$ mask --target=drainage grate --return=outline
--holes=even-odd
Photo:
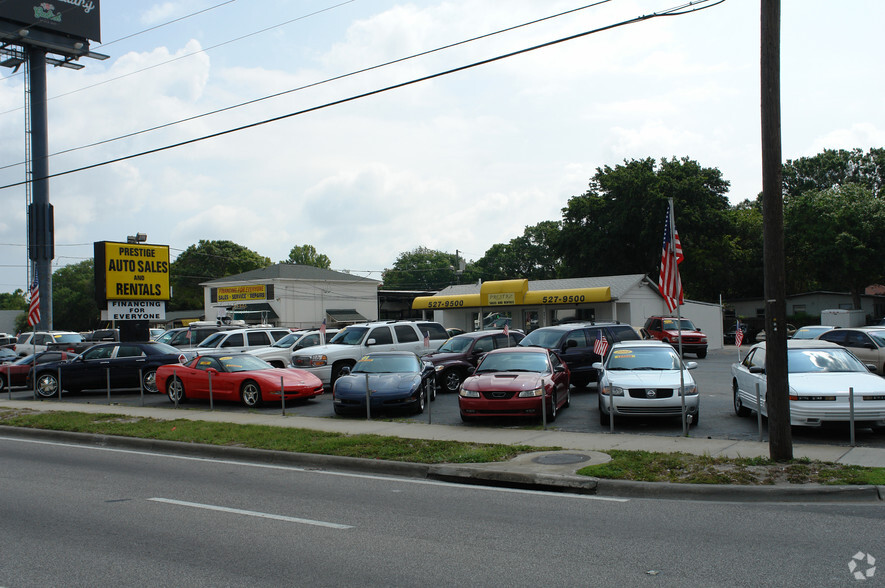
[[[549,454],[536,457],[532,461],[536,463],[547,465],[562,465],[578,463],[591,460],[589,456],[577,454],[559,453]]]

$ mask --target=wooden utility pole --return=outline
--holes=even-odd
[[[770,456],[775,461],[787,461],[793,458],[792,438],[791,434],[787,361],[786,308],[785,300],[786,292],[783,222],[783,205],[779,68],[780,40],[780,0],[761,0],[761,106],[764,266],[764,281],[766,317],[766,375],[767,385],[766,398],[768,417]]]

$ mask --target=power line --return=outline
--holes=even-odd
[[[35,181],[53,178],[80,172],[173,149],[257,127],[362,99],[467,70],[577,39],[608,30],[645,21],[662,16],[692,13],[709,7],[686,9],[711,1],[709,0],[697,0],[667,10],[660,13],[656,12],[583,32],[454,68],[334,101],[210,134],[128,155],[32,179],[0,186],[0,190],[21,186]],[[711,6],[719,5],[725,0],[720,0]]]
[[[593,3],[502,29],[407,56],[322,80],[233,105],[126,134],[53,153],[51,157],[89,148],[132,137],[213,115],[322,85],[427,55],[522,28],[607,3],[613,0],[600,0]],[[25,164],[23,162],[0,166],[1,170]]]

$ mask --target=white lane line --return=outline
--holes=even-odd
[[[214,464],[236,465],[236,466],[301,472],[310,474],[384,481],[396,481],[404,484],[438,486],[483,491],[547,496],[568,499],[609,502],[630,502],[630,498],[619,498],[582,494],[525,489],[519,489],[458,483],[424,479],[404,478],[387,475],[364,474],[326,470],[319,470],[314,467],[302,467],[231,460],[167,454],[146,451],[84,445],[60,442],[0,436],[0,441],[9,441],[99,451],[136,455],[177,460],[202,462]]]
[[[265,513],[212,505],[156,497],[147,499],[150,501],[175,505],[222,512],[290,522],[325,527],[335,529],[351,529],[353,526],[336,523]]]

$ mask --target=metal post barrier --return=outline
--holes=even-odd
[[[110,376],[110,369],[106,367],[106,371],[107,393],[107,404],[110,405],[111,403]]]
[[[62,387],[61,370],[59,366],[57,369],[58,392],[58,399],[61,400],[62,394]]]
[[[545,431],[547,427],[546,418],[546,391],[542,385],[541,405],[542,413],[542,426]]]
[[[849,409],[850,437],[850,444],[853,448],[855,445],[855,414],[854,391],[853,387],[849,387]]]
[[[7,372],[5,383],[7,390],[9,400],[12,400],[11,389],[12,391],[11,380],[11,371],[10,373],[11,366],[7,365],[6,373]]]
[[[141,405],[143,408],[144,404],[144,388],[143,373],[142,368],[139,368],[139,381],[140,395]]]
[[[209,370],[207,370],[208,380],[208,388],[210,404],[210,411],[214,411],[214,401],[213,397],[212,378],[212,372]]]
[[[282,416],[285,416],[285,403],[284,382],[284,378],[282,375],[280,379],[281,384],[280,391],[281,398],[281,402]]]
[[[762,423],[761,398],[760,384],[756,383],[755,387],[756,395],[757,417],[758,435],[758,439],[760,442],[763,441]]]
[[[366,408],[367,420],[371,420],[370,396],[369,379],[369,375],[367,371],[365,379],[366,381]]]
[[[180,383],[177,377],[177,370],[173,369],[173,383],[177,383],[179,386],[174,386],[178,392],[176,392],[174,399],[174,407],[177,409],[179,405],[180,389]]]
[[[427,394],[426,404],[428,413],[428,424],[432,424],[431,395],[433,390],[435,390],[435,383],[433,383],[431,391],[428,391]],[[422,394],[424,393],[422,390]]]
[[[610,388],[609,395],[609,417],[610,433],[614,433],[614,414],[613,410],[614,406],[614,395],[612,390]]]
[[[33,394],[33,400],[37,400],[37,391],[36,393],[38,376],[37,374],[36,365],[35,365],[30,369],[33,373],[33,386],[32,390]]]

